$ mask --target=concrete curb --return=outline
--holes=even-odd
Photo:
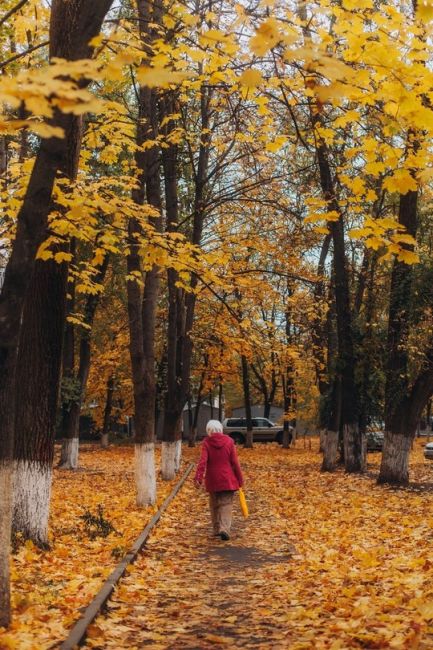
[[[125,573],[128,566],[134,562],[145,543],[151,532],[158,522],[162,515],[184,484],[195,464],[190,463],[187,468],[182,477],[176,484],[159,509],[153,516],[133,545],[131,549],[123,558],[104,583],[99,591],[87,607],[82,617],[78,620],[70,631],[68,637],[58,647],[62,650],[72,650],[82,644],[85,639],[87,630],[89,626],[100,613],[111,595],[117,583]]]

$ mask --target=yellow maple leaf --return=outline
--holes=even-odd
[[[250,40],[250,48],[255,55],[263,56],[266,52],[277,44],[281,38],[280,34],[279,25],[276,19],[272,18],[269,18],[261,24],[256,31],[256,34]]]
[[[405,194],[410,191],[417,191],[417,183],[415,179],[408,170],[404,169],[397,169],[393,174],[385,179],[383,184],[384,188],[391,192],[397,192],[401,194]]]
[[[404,262],[404,263],[409,265],[414,264],[419,262],[419,258],[418,254],[412,251],[405,249],[401,249],[397,256],[398,261]]]
[[[44,122],[29,121],[28,124],[30,130],[38,135],[42,138],[49,138],[53,137],[62,138],[64,137],[64,132],[62,128],[49,125]]]
[[[229,40],[228,36],[224,34],[224,33],[217,29],[210,29],[201,34],[199,39],[201,44],[205,46],[206,45],[211,45],[220,44],[228,41]]]
[[[239,83],[243,86],[250,88],[254,88],[258,86],[263,80],[262,74],[259,70],[251,68],[244,71],[239,78]]]
[[[274,153],[281,149],[282,146],[287,142],[287,138],[284,136],[278,136],[271,142],[267,142],[265,146],[266,151],[272,152]]]
[[[328,232],[330,232],[328,228],[320,226],[318,226],[314,228],[314,232],[315,232],[319,234],[323,234],[325,235],[330,233]]]
[[[417,19],[424,21],[431,21],[433,18],[433,0],[420,0],[417,4],[416,13]]]
[[[152,88],[153,87],[167,87],[173,84],[179,84],[190,76],[191,73],[176,71],[166,67],[154,67],[142,66],[137,69],[137,78],[142,85]]]
[[[72,256],[73,257],[71,253],[63,252],[59,252],[54,255],[54,258],[55,262],[60,263],[65,262],[69,262],[72,260]]]

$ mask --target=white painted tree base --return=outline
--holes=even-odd
[[[182,440],[180,439],[175,442],[175,471],[177,474],[180,468],[182,457]]]
[[[59,467],[63,469],[70,469],[74,470],[78,468],[79,444],[79,438],[72,438],[70,439],[63,439],[62,444],[61,454],[61,458]]]
[[[11,531],[12,509],[12,462],[1,462],[0,465],[0,626],[8,626],[10,617],[10,589],[9,585],[10,567],[10,549]]]
[[[45,463],[34,461],[19,460],[14,462],[13,481],[13,531],[22,533],[25,539],[30,539],[37,544],[48,544],[48,525],[52,478],[52,468]]]
[[[154,443],[135,444],[135,472],[137,496],[137,505],[141,507],[149,505],[154,505],[156,502],[156,475],[155,466]]]
[[[109,434],[103,434],[101,437],[101,447],[104,449],[108,448],[109,444]]]
[[[171,480],[175,477],[176,471],[175,460],[176,462],[176,441],[171,441],[169,442],[163,441],[161,445],[161,476],[163,480]]]
[[[400,433],[394,433],[387,431],[385,433],[381,464],[378,480],[381,483],[387,483],[399,485],[407,484],[409,480],[409,461],[412,441],[411,437]]]

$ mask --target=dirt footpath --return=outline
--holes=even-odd
[[[152,535],[144,552],[117,589],[106,616],[99,617],[89,631],[87,648],[136,648],[205,650],[225,645],[230,648],[314,649],[373,648],[433,648],[433,639],[429,622],[433,617],[433,564],[431,560],[433,495],[407,491],[391,491],[375,485],[371,478],[320,474],[318,453],[301,448],[285,451],[275,445],[257,446],[253,451],[241,450],[240,456],[246,479],[246,490],[251,514],[248,520],[243,520],[237,500],[232,539],[225,543],[211,536],[206,494],[194,488],[191,477]],[[424,472],[425,466],[419,455],[414,458]]]

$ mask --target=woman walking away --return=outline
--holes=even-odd
[[[230,437],[224,434],[222,424],[216,420],[210,420],[206,427],[207,437],[202,444],[201,455],[197,468],[195,478],[195,483],[197,487],[201,485],[205,475],[205,486],[209,493],[211,517],[215,535],[220,536],[222,540],[230,540],[230,534],[232,515],[232,507],[234,492],[243,486],[243,478],[234,442]]]

